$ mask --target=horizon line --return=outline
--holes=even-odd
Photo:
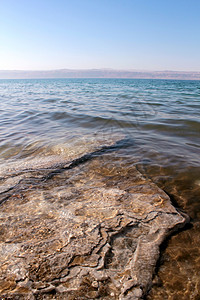
[[[137,69],[129,69],[123,68],[125,69],[106,68],[107,67],[103,68],[65,68],[39,69],[0,69],[0,72],[28,72],[39,72],[46,71],[44,72],[57,71],[107,71],[126,72],[167,72],[186,73],[200,73],[200,69],[199,71],[185,70],[173,70],[169,69],[157,70]]]
[[[172,71],[168,70],[162,71],[155,71],[133,70],[120,70],[108,68],[102,69],[62,69],[40,70],[0,70],[0,79],[35,79],[66,78],[108,78],[135,79],[169,79],[176,80],[174,79],[181,80],[200,80],[200,72],[196,71]]]

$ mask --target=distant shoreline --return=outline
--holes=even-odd
[[[186,80],[200,80],[200,72],[178,71],[135,71],[123,70],[101,69],[87,69],[83,70],[65,69],[60,69],[56,70],[49,70],[45,71],[39,70],[40,71],[34,70],[35,71],[23,70],[0,70],[0,79],[54,79],[63,78],[63,79],[67,78],[71,79],[76,78],[82,79],[86,78],[88,79],[92,78],[96,79],[100,78],[115,79],[153,79]]]

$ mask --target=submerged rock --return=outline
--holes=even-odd
[[[2,188],[0,216],[1,220],[0,253],[0,291],[1,299],[141,299],[151,287],[153,275],[156,263],[159,257],[159,247],[162,242],[173,230],[184,226],[187,220],[186,216],[176,210],[172,205],[168,196],[152,182],[141,175],[134,166],[124,166],[120,160],[113,158],[109,153],[105,155],[83,159],[50,171],[46,169],[23,172],[1,180],[9,189]]]

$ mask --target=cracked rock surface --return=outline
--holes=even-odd
[[[159,247],[163,240],[174,230],[185,225],[187,217],[176,210],[172,205],[168,196],[152,182],[141,175],[134,166],[125,167],[120,159],[115,159],[109,154],[86,159],[84,164],[79,165],[80,160],[71,165],[65,165],[59,168],[21,171],[1,179],[0,234],[0,299],[141,299],[151,287],[153,275],[156,263],[159,257]]]

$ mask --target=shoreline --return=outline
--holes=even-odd
[[[173,80],[200,80],[200,72],[184,71],[148,71],[126,70],[99,69],[72,70],[68,69],[59,69],[57,70],[0,70],[0,79],[85,79],[93,79],[91,78],[98,79],[155,79],[168,80],[166,79]]]
[[[33,299],[37,295],[46,299],[51,299],[52,295],[57,295],[58,299],[74,299],[78,297],[95,299],[101,296],[106,299],[140,299],[147,294],[152,284],[152,278],[160,253],[159,247],[165,238],[175,230],[184,226],[188,221],[188,216],[179,213],[171,204],[169,198],[165,193],[149,180],[143,177],[141,173],[134,167],[124,174],[125,170],[118,159],[111,160],[109,150],[113,149],[112,145],[106,154],[103,149],[79,158],[64,168],[52,170],[35,170],[34,175],[24,172],[18,183],[9,191],[10,195],[1,205],[2,228],[4,241],[1,245],[3,273],[1,275],[2,285],[1,296],[13,299],[19,296],[23,299]],[[5,196],[6,192],[1,195]]]

